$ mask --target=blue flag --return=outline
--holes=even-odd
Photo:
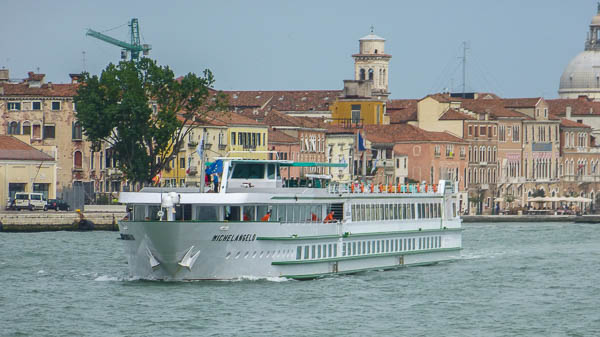
[[[220,159],[214,162],[206,168],[206,174],[210,175],[216,173],[222,173],[223,171],[223,161]]]
[[[364,138],[362,136],[360,132],[358,134],[358,151],[365,151],[366,149],[364,142]]]

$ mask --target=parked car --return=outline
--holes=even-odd
[[[14,209],[20,210],[25,209],[33,210],[35,209],[46,210],[47,204],[45,199],[42,193],[37,193],[17,192],[15,195],[14,205]]]
[[[70,209],[70,205],[65,201],[61,199],[48,199],[47,209],[53,209],[56,211],[62,210],[67,211],[71,210]]]
[[[6,206],[6,210],[14,210],[15,208],[15,200],[10,198],[8,198],[7,201]]]

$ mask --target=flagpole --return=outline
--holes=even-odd
[[[204,145],[206,130],[204,127],[202,135],[202,138],[199,144],[201,150],[199,154],[201,153],[200,160],[200,174],[201,172],[200,179],[201,179],[200,186],[200,192],[204,194],[205,186],[205,152]]]

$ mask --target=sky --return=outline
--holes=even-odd
[[[463,42],[468,46],[466,53],[466,91],[494,92],[502,97],[537,97],[556,98],[560,76],[570,60],[583,50],[589,23],[597,11],[597,2],[588,0],[516,0],[494,1],[486,0],[350,1],[232,1],[173,1],[1,0],[0,11],[4,14],[0,24],[0,68],[9,68],[11,79],[23,79],[29,70],[46,74],[46,82],[69,83],[69,74],[84,71],[98,75],[108,64],[120,61],[120,48],[85,35],[88,27],[122,40],[129,40],[128,21],[138,17],[142,42],[152,45],[150,57],[172,68],[178,76],[210,69],[216,78],[215,88],[223,90],[342,90],[344,79],[354,79],[353,53],[358,53],[358,40],[369,33],[372,25],[376,34],[386,39],[385,52],[392,55],[389,71],[390,99],[421,98],[429,94],[446,90],[461,91]]]

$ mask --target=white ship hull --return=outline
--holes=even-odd
[[[121,238],[125,244],[131,277],[146,279],[177,280],[231,279],[246,277],[279,277],[303,279],[375,269],[389,269],[412,265],[428,264],[459,258],[461,246],[461,221],[457,213],[458,205],[456,184],[444,181],[435,186],[417,185],[365,189],[361,186],[329,186],[325,188],[283,188],[278,165],[288,165],[286,161],[254,161],[232,160],[223,164],[223,177],[219,193],[203,193],[191,190],[146,189],[141,192],[122,193],[119,200],[130,209],[128,220],[120,221]]]
[[[243,277],[282,277],[299,279],[319,277],[333,274],[350,273],[374,269],[388,269],[414,265],[421,265],[456,259],[460,257],[461,239],[460,219],[441,226],[439,220],[424,220],[419,222],[407,223],[368,224],[376,230],[369,232],[358,232],[358,224],[285,224],[270,222],[171,222],[149,221],[135,222],[131,221],[119,223],[126,247],[130,276],[145,279],[178,280],[232,279]],[[189,260],[194,257],[193,263],[189,266]],[[187,253],[188,261],[183,261]]]

